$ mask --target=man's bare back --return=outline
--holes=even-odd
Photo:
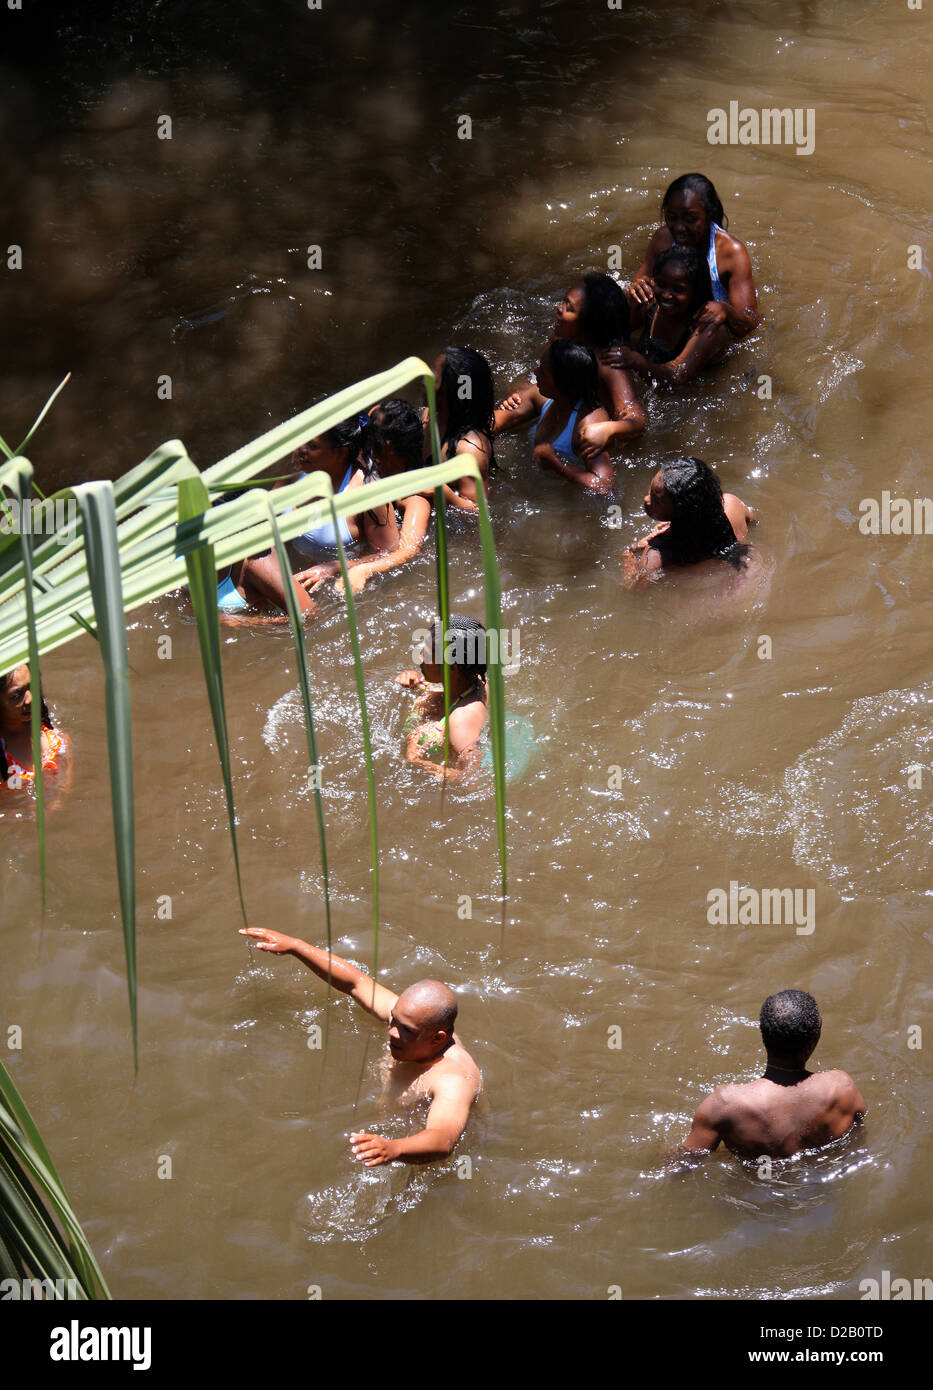
[[[720,1086],[697,1108],[690,1133],[681,1146],[682,1151],[713,1151],[722,1141],[732,1153],[745,1158],[787,1158],[805,1149],[819,1148],[845,1135],[866,1114],[866,1103],[851,1077],[840,1069],[821,1073],[807,1071],[805,1063],[820,1041],[822,1023],[816,1001],[805,991],[785,990],[768,998],[762,1007],[760,1025],[769,1061],[763,1077],[751,1082]]]
[[[864,1112],[865,1103],[850,1076],[839,1070],[822,1073],[811,1073],[796,1082],[782,1083],[766,1076],[749,1083],[719,1086],[698,1108],[685,1149],[714,1149],[720,1141],[739,1157],[756,1158],[765,1155],[775,1158],[789,1157],[803,1149],[817,1148],[845,1135]]]

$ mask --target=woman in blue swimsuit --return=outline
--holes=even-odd
[[[295,451],[290,460],[291,475],[275,485],[280,486],[302,474],[324,471],[330,478],[336,495],[362,489],[367,481],[366,470],[361,460],[364,443],[364,426],[357,416],[312,439]],[[360,510],[338,519],[340,538],[346,548],[364,542],[372,552],[387,553],[394,551],[399,545],[399,530],[394,509],[389,503],[373,510],[366,509],[365,492],[359,491]],[[339,560],[322,557],[328,553],[331,557],[338,546],[333,523],[327,519],[301,535],[293,544],[297,554],[306,559],[318,557],[318,563],[295,574],[295,581],[313,589],[340,573]]]
[[[712,182],[700,173],[689,173],[676,178],[666,190],[662,204],[664,223],[653,235],[644,260],[633,280],[628,293],[633,304],[647,306],[656,292],[653,275],[656,259],[673,245],[692,247],[705,261],[710,275],[711,296],[698,314],[695,326],[699,329],[722,329],[738,340],[753,331],[761,322],[749,253],[746,247],[726,230],[722,204]]]
[[[536,384],[529,386],[523,394],[525,419],[531,409],[539,416],[533,435],[533,458],[539,466],[556,472],[578,486],[600,493],[611,492],[615,482],[614,470],[605,450],[590,458],[584,458],[582,452],[583,432],[588,423],[598,425],[608,420],[608,414],[599,403],[599,379],[596,359],[592,351],[581,343],[571,339],[557,339],[546,348],[536,372]]]

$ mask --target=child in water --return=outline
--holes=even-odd
[[[622,564],[624,583],[632,589],[661,576],[665,568],[694,565],[712,559],[724,560],[738,570],[743,569],[748,549],[746,542],[748,526],[756,521],[755,513],[733,494],[723,494],[717,476],[705,461],[690,456],[664,465],[654,476],[643,505],[647,514],[659,523],[651,533],[626,550]]]
[[[486,630],[477,620],[461,615],[451,615],[446,641],[438,618],[432,625],[429,640],[424,646],[420,672],[408,670],[396,677],[396,684],[419,692],[405,725],[405,757],[410,763],[431,772],[440,779],[459,780],[465,771],[479,762],[478,741],[488,718],[488,699],[486,651]],[[449,666],[450,710],[445,722],[442,661]],[[449,763],[445,768],[445,740],[449,747]]]
[[[533,438],[533,458],[541,467],[558,473],[572,483],[595,492],[610,493],[615,483],[615,474],[607,452],[602,450],[586,460],[582,455],[582,441],[587,425],[607,423],[609,418],[598,399],[599,379],[596,358],[588,347],[574,339],[555,339],[545,350],[536,372],[536,384],[530,385],[524,395],[524,405],[539,415]]]
[[[720,361],[730,340],[722,328],[697,328],[696,316],[709,297],[709,273],[705,263],[693,248],[674,245],[658,256],[654,264],[653,297],[632,311],[633,326],[642,328],[635,349],[621,348],[611,350],[605,355],[620,365],[669,385],[681,385],[692,379],[708,365]]]
[[[15,789],[36,780],[31,736],[31,713],[32,699],[30,669],[25,663],[0,677],[0,784]],[[47,705],[43,699],[41,713],[42,773],[54,775],[59,772],[59,761],[70,749],[64,734],[53,726]]]

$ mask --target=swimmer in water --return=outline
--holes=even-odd
[[[631,588],[639,587],[650,580],[659,578],[666,568],[692,565],[713,559],[723,560],[738,570],[743,569],[748,551],[746,541],[748,526],[757,521],[755,513],[734,494],[723,494],[717,476],[706,462],[696,458],[686,457],[664,465],[653,477],[643,504],[647,514],[659,523],[655,529],[624,552],[622,566],[624,583]]]
[[[287,605],[280,567],[275,552],[271,549],[235,562],[218,574],[217,604],[221,620],[227,625],[278,624],[288,622]],[[299,611],[303,617],[311,617],[317,608],[305,588],[292,578],[292,582]]]
[[[760,1028],[768,1059],[763,1077],[748,1083],[722,1085],[703,1101],[696,1112],[690,1133],[681,1146],[681,1153],[714,1151],[721,1141],[735,1155],[751,1159],[766,1156],[777,1159],[790,1157],[802,1150],[818,1148],[844,1136],[865,1117],[866,1103],[851,1077],[843,1071],[810,1072],[805,1065],[820,1040],[822,1023],[817,1003],[808,992],[789,988],[767,998],[761,1008]]]
[[[706,367],[721,360],[731,339],[725,328],[698,328],[695,322],[698,312],[709,298],[709,276],[707,266],[693,248],[674,245],[656,257],[653,277],[654,291],[652,300],[633,308],[633,327],[642,329],[636,347],[612,349],[606,356],[620,365],[670,386],[681,385],[693,379]]]
[[[604,419],[593,417],[585,421],[580,433],[579,454],[588,464],[605,451],[613,451],[637,438],[645,431],[646,418],[630,372],[620,364],[605,360],[606,350],[617,346],[628,347],[630,330],[628,301],[620,286],[609,275],[590,271],[570,288],[558,303],[551,341],[567,339],[583,344],[598,356],[598,399],[606,414]],[[538,414],[534,402],[535,385],[526,379],[515,383],[506,399],[495,413],[495,430],[511,429],[530,422]]]
[[[485,494],[488,498],[491,475],[497,471],[493,442],[495,396],[492,373],[486,357],[472,349],[449,346],[434,361],[437,421],[440,440],[440,454],[443,461],[463,456],[471,458],[479,469]],[[443,485],[446,504],[461,510],[478,511],[475,477],[465,475],[452,483]],[[426,406],[423,414],[424,436],[424,466],[434,464],[428,415]],[[424,497],[433,498],[433,492],[425,492]]]
[[[424,466],[423,451],[424,433],[421,413],[411,404],[399,398],[390,398],[370,409],[364,448],[368,463],[367,480],[389,479]],[[399,545],[391,552],[372,552],[347,558],[348,569],[352,591],[358,594],[372,575],[400,567],[416,556],[423,544],[431,518],[433,503],[433,492],[415,493],[397,500],[395,506],[400,526]],[[338,579],[334,587],[340,592],[343,586],[343,579]]]
[[[322,471],[330,478],[335,495],[355,493],[359,501],[359,511],[338,518],[340,538],[346,548],[365,543],[372,552],[383,554],[396,550],[400,541],[394,508],[388,503],[374,509],[366,509],[366,493],[362,490],[367,482],[367,472],[361,457],[365,447],[366,417],[353,416],[308,441],[294,452],[289,461],[289,474],[274,485],[280,487],[300,476]],[[323,552],[329,552],[329,557],[295,573],[294,580],[313,592],[329,579],[340,575],[339,560],[331,558],[338,547],[332,519],[326,518],[297,538],[292,544],[297,554],[305,558],[320,557]]]
[[[482,730],[488,719],[488,699],[485,628],[473,618],[451,614],[446,640],[442,642],[441,621],[435,618],[428,643],[424,645],[420,671],[408,670],[396,677],[396,684],[419,692],[405,726],[405,757],[410,763],[432,773],[440,779],[460,780],[464,772],[478,764],[481,756],[478,743]],[[445,728],[442,660],[449,664],[450,712],[446,721],[449,764],[445,767]]]
[[[14,790],[35,782],[35,769],[31,736],[31,720],[32,698],[30,668],[25,663],[0,677],[0,784]],[[42,770],[45,777],[59,774],[61,761],[68,761],[69,744],[64,734],[53,726],[48,708],[43,698],[41,709]]]
[[[721,202],[713,184],[701,173],[688,173],[674,180],[666,190],[662,204],[663,225],[653,234],[644,260],[629,288],[628,294],[633,303],[648,307],[656,296],[657,288],[653,277],[657,258],[674,245],[692,247],[708,264],[712,296],[698,313],[695,326],[698,330],[724,328],[736,339],[741,339],[758,327],[761,321],[749,254],[745,246],[724,228],[726,220]]]
[[[538,410],[538,421],[533,438],[533,458],[540,467],[556,472],[572,483],[592,491],[604,493],[613,490],[615,475],[608,453],[604,451],[585,460],[580,453],[587,424],[608,422],[608,415],[598,402],[598,370],[595,356],[590,349],[574,339],[555,339],[544,351],[536,373],[536,384],[526,393],[525,402]]]
[[[458,1010],[456,995],[448,986],[436,980],[421,980],[398,995],[376,982],[361,969],[324,950],[277,931],[253,927],[240,929],[240,933],[256,940],[258,949],[279,955],[291,954],[340,991],[350,995],[364,1010],[389,1025],[388,1046],[391,1082],[401,1100],[428,1100],[430,1104],[424,1129],[405,1138],[392,1140],[373,1133],[351,1133],[350,1140],[354,1157],[369,1168],[390,1162],[424,1163],[449,1156],[461,1137],[481,1084],[481,1073],[453,1030]]]

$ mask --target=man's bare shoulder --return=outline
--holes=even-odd
[[[461,1043],[457,1042],[447,1052],[433,1063],[424,1074],[423,1081],[426,1089],[432,1096],[441,1090],[448,1094],[469,1092],[471,1099],[475,1098],[481,1087],[481,1072],[473,1059]]]

